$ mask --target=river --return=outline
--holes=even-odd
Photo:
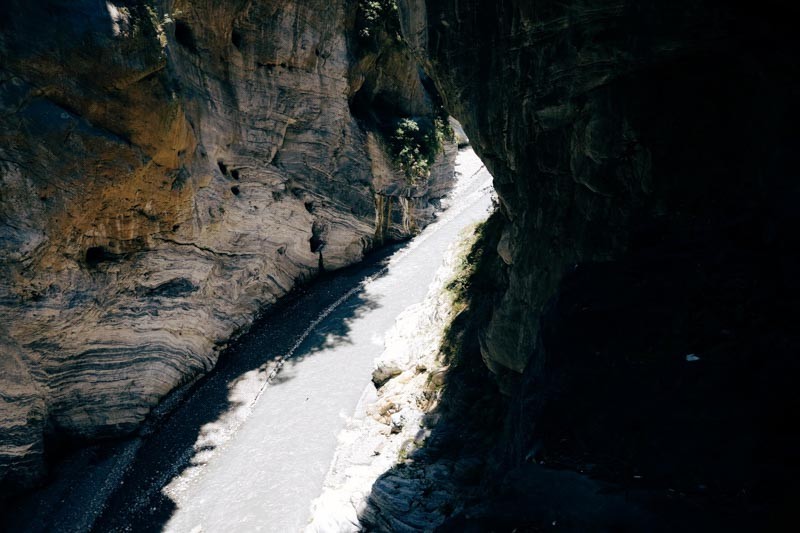
[[[491,208],[491,177],[470,148],[458,152],[456,185],[440,218],[409,243],[373,254],[361,264],[326,275],[288,297],[255,323],[251,329],[222,354],[219,364],[211,373],[167,402],[138,435],[111,445],[89,447],[64,460],[49,486],[19,501],[5,519],[8,529],[30,531],[165,531],[183,532],[264,531],[301,531],[309,519],[309,504],[319,495],[346,417],[352,414],[370,379],[374,360],[383,350],[383,336],[404,309],[422,301],[446,250],[464,228],[486,218]]]

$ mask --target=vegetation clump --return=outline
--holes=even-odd
[[[417,185],[422,180],[427,179],[430,175],[432,166],[437,156],[442,150],[446,142],[453,139],[453,132],[445,117],[437,117],[432,120],[425,118],[402,118],[396,121],[389,140],[392,155],[396,163],[405,174],[410,185]]]
[[[398,8],[396,0],[359,0],[359,35],[363,38],[368,38],[374,35],[385,23],[389,19],[395,20]]]

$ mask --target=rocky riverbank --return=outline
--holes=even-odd
[[[359,531],[374,484],[382,474],[401,464],[405,475],[382,481],[386,490],[382,495],[390,500],[397,494],[396,504],[408,506],[407,495],[426,493],[426,507],[419,509],[417,516],[404,515],[402,523],[428,529],[445,519],[443,514],[436,511],[452,505],[454,495],[446,485],[440,485],[435,473],[425,471],[422,464],[417,472],[412,453],[424,445],[436,422],[435,411],[448,368],[447,358],[441,351],[447,328],[461,309],[452,288],[456,278],[463,275],[467,256],[477,237],[475,227],[465,230],[460,239],[449,248],[423,303],[407,308],[398,318],[395,325],[385,336],[385,350],[376,361],[372,386],[366,389],[355,414],[347,420],[347,427],[338,435],[339,445],[325,482],[324,493],[312,504],[312,518],[306,532]],[[381,523],[381,527],[401,531],[390,521]]]

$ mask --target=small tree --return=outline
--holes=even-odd
[[[442,149],[446,141],[451,140],[453,135],[452,130],[446,120],[438,117],[432,121],[425,118],[403,118],[396,121],[394,128],[389,137],[392,154],[396,163],[405,174],[407,179],[411,185],[418,185],[420,181],[429,177],[437,155]]]
[[[388,16],[395,16],[398,8],[395,0],[359,0],[359,10],[360,24],[359,35],[364,38],[367,38],[374,34],[385,21]]]

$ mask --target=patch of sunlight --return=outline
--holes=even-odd
[[[176,475],[160,491],[180,506],[184,493],[203,472],[206,465],[212,461],[219,451],[236,433],[239,428],[251,414],[254,401],[260,394],[268,380],[274,362],[270,362],[243,374],[228,385],[228,409],[215,420],[201,426],[195,443],[187,453],[190,457],[188,466],[181,472]]]
[[[123,6],[119,7],[108,1],[104,2],[112,24],[112,33],[115,37],[128,36],[130,32],[131,25],[130,21],[131,17],[129,9]]]

